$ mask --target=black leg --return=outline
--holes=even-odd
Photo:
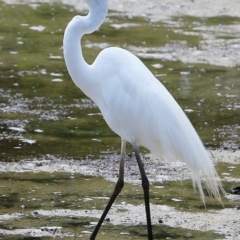
[[[121,191],[124,185],[124,169],[125,155],[126,145],[126,141],[122,140],[121,151],[121,156],[119,172],[118,180],[115,186],[114,192],[113,193],[99,221],[89,239],[90,240],[95,240],[97,234],[107,214],[116,198]]]
[[[134,150],[137,161],[140,171],[142,179],[142,184],[144,195],[145,204],[146,216],[147,221],[148,235],[148,240],[153,240],[152,230],[151,219],[150,209],[149,202],[149,181],[147,177],[144,169],[143,164],[140,157],[137,146],[135,143],[132,143],[133,149]]]

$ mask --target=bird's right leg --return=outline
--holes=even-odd
[[[148,232],[148,238],[149,240],[153,240],[152,230],[151,219],[150,209],[149,202],[149,181],[146,175],[143,165],[142,161],[139,154],[137,145],[133,142],[132,144],[135,154],[139,168],[141,174],[142,182],[142,186],[144,194],[145,206],[146,215]]]
[[[117,183],[116,183],[114,191],[99,221],[89,239],[90,240],[95,240],[97,234],[107,214],[116,198],[118,196],[122,189],[124,185],[124,167],[125,159],[126,145],[126,141],[124,140],[122,140],[121,149],[121,155],[119,172],[118,179]]]

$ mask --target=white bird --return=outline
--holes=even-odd
[[[107,14],[109,0],[85,0],[89,8],[89,12],[87,16],[75,16],[69,23],[66,28],[63,42],[64,56],[67,68],[70,75],[75,84],[90,98],[98,105],[106,122],[113,131],[120,136],[122,141],[119,177],[113,194],[109,202],[91,236],[90,240],[95,239],[99,229],[111,206],[124,185],[124,163],[126,142],[130,142],[133,147],[142,178],[142,183],[144,194],[148,231],[148,239],[153,240],[149,202],[149,183],[142,164],[138,151],[138,146],[143,146],[150,150],[153,155],[168,160],[179,160],[186,163],[192,173],[193,185],[198,187],[202,201],[205,203],[201,182],[201,177],[204,177],[208,192],[221,201],[220,190],[224,193],[224,191],[213,164],[208,155],[199,137],[183,111],[165,87],[161,84],[141,61],[133,54],[123,49],[116,47],[107,48],[100,52],[95,61],[90,65],[86,63],[83,57],[80,41],[84,34],[89,34],[98,29],[103,22]]]

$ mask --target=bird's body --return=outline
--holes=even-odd
[[[193,179],[199,189],[202,200],[204,201],[204,195],[202,189],[200,177],[202,174],[205,178],[207,187],[209,192],[213,194],[216,198],[220,199],[219,188],[223,191],[214,167],[205,150],[202,143],[192,125],[178,104],[164,86],[160,83],[143,63],[133,54],[123,49],[115,47],[112,47],[102,50],[92,65],[87,64],[84,59],[79,41],[84,34],[90,33],[98,28],[104,20],[107,13],[108,5],[108,0],[86,0],[90,10],[89,14],[85,17],[77,16],[72,19],[65,30],[64,41],[64,55],[69,74],[77,86],[98,105],[104,118],[111,129],[122,138],[123,145],[128,141],[134,146],[143,146],[149,149],[154,156],[170,160],[179,160],[186,163],[191,170]]]
[[[102,51],[98,56],[91,67],[96,68],[95,76],[101,76],[96,84],[98,94],[88,95],[95,102],[96,102],[102,113],[109,127],[123,139],[129,142],[136,142],[136,144],[148,148],[154,156],[164,158],[167,160],[180,160],[184,162],[188,161],[189,165],[193,161],[192,165],[197,164],[196,157],[194,151],[199,155],[199,148],[202,148],[203,152],[206,153],[200,140],[192,126],[182,110],[167,89],[163,86],[137,57],[124,49],[118,48],[109,48]],[[199,170],[201,166],[196,166]],[[183,153],[187,152],[187,156]]]

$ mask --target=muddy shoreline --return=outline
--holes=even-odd
[[[163,224],[172,227],[180,227],[193,230],[212,231],[226,235],[225,239],[240,239],[239,222],[239,210],[237,207],[233,208],[226,208],[219,211],[208,209],[204,212],[194,213],[180,211],[172,207],[165,205],[159,205],[151,204],[152,220],[154,225],[159,224],[158,220],[162,218]],[[102,177],[113,182],[116,182],[118,172],[119,156],[115,155],[104,156],[101,160],[83,160],[79,161],[69,160],[62,160],[53,156],[49,155],[40,159],[29,159],[18,162],[5,163],[3,162],[0,163],[0,173],[9,172],[21,173],[28,172],[48,172],[52,173],[56,172],[79,173],[89,176],[95,176]],[[190,179],[189,171],[183,163],[174,162],[169,164],[146,156],[144,160],[146,172],[147,172],[151,183]],[[144,205],[136,205],[128,204],[123,202],[120,205],[115,203],[107,217],[111,219],[111,224],[116,225],[129,225],[136,226],[145,224]],[[101,210],[75,210],[61,209],[50,211],[41,209],[37,209],[32,212],[33,216],[36,212],[38,216],[47,216],[52,218],[61,216],[82,217],[94,217],[99,218],[102,212]],[[240,163],[240,151],[224,150],[212,150],[209,153],[215,163],[226,162],[234,165]],[[141,184],[135,161],[134,156],[128,155],[126,162],[126,174],[125,181],[131,184]],[[15,229],[15,231],[0,229],[0,234],[7,235],[13,235],[18,234],[22,235],[43,236],[52,236],[51,232],[42,230],[38,228],[34,229]],[[22,213],[16,213],[12,214],[0,215],[0,222],[7,221],[11,219],[21,219],[26,216]],[[240,184],[240,178],[232,178],[228,176],[223,176],[223,180],[228,181],[235,182],[236,186]],[[240,195],[230,195],[225,196],[234,203],[240,201]],[[51,231],[56,231],[56,236],[60,236],[64,237],[60,227],[56,227]],[[83,233],[83,235],[88,235],[88,233]]]
[[[93,160],[89,159],[77,161],[75,160],[66,160],[50,155],[45,156],[40,159],[27,159],[16,162],[0,162],[0,173],[9,172],[26,172],[30,171],[35,173],[40,172],[56,172],[79,173],[88,176],[93,176],[102,177],[108,180],[115,182],[118,174],[119,164],[119,155],[113,154],[108,155],[104,155],[98,160]],[[163,160],[153,159],[149,156],[142,155],[143,160],[145,165],[145,169],[151,183],[160,182],[185,180],[191,178],[190,173],[185,163],[177,162],[166,162]],[[226,150],[219,149],[221,150],[213,150],[209,151],[209,155],[215,164],[222,162],[233,164],[240,164],[240,151]],[[141,182],[139,179],[140,176],[136,164],[134,155],[129,154],[127,157],[125,165],[125,182],[132,184],[140,184]],[[225,175],[224,180],[231,181],[240,182],[240,178],[233,179]]]

